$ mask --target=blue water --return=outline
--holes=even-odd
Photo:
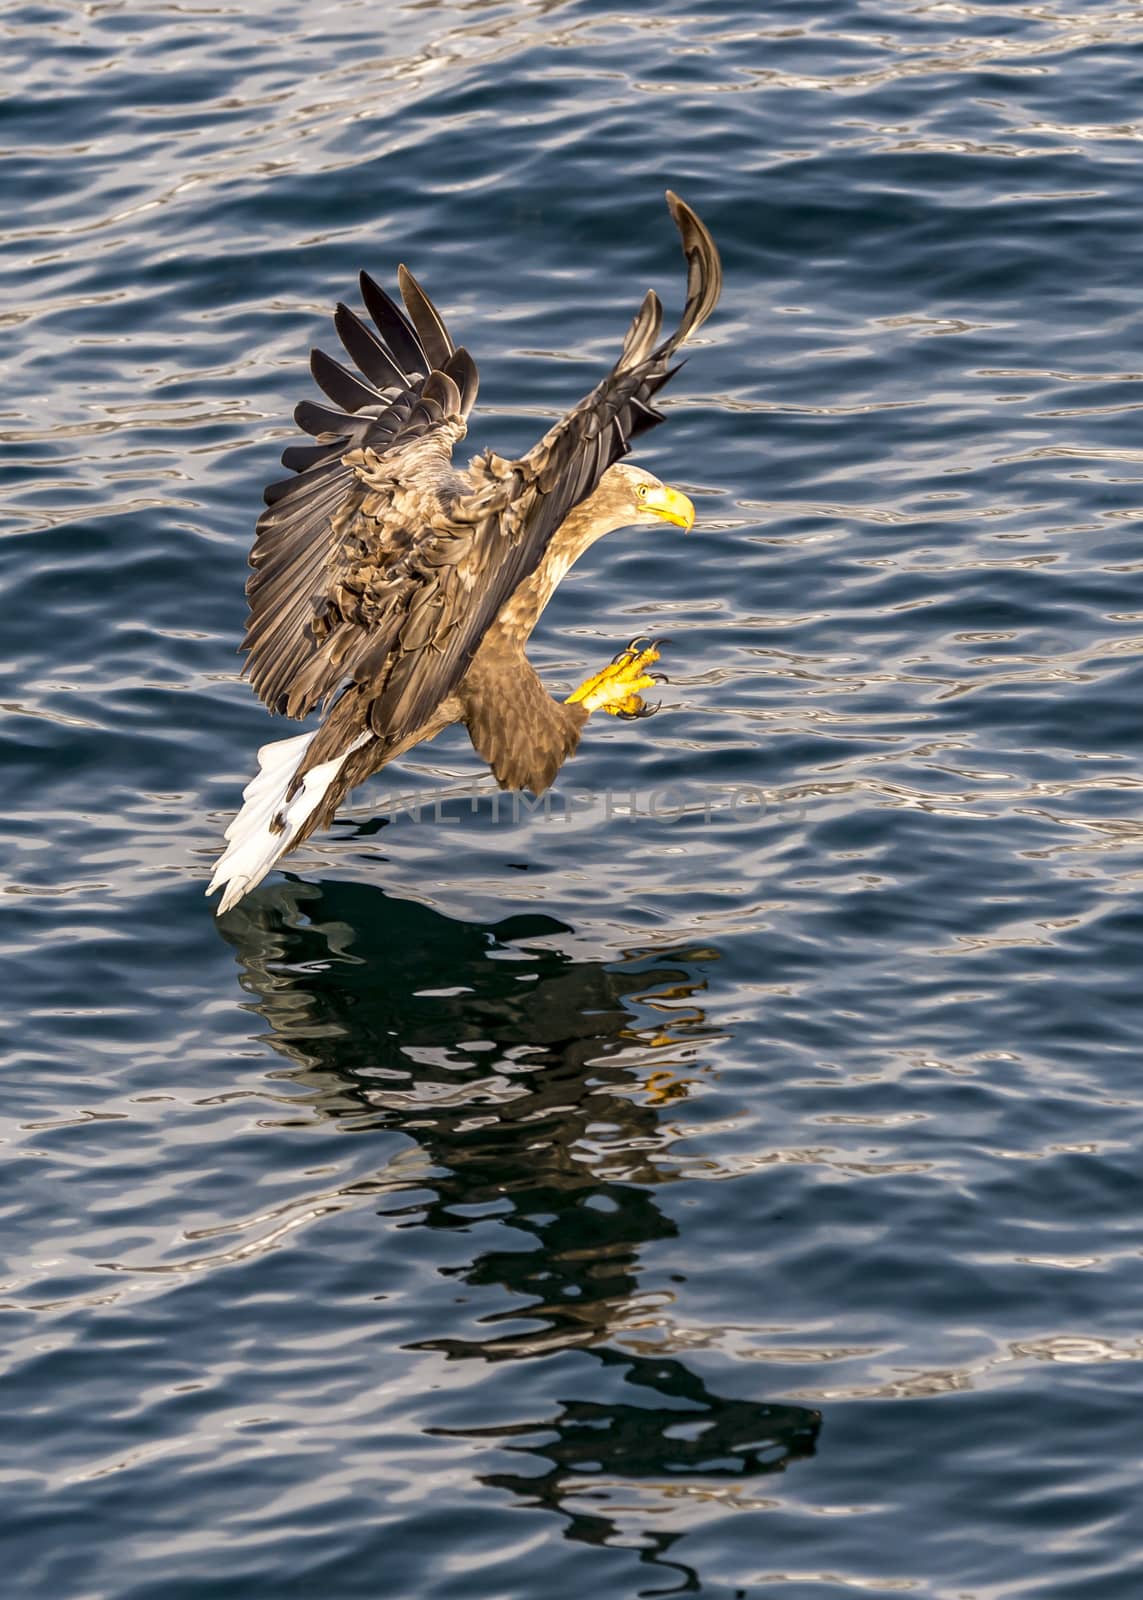
[[[1143,1387],[1140,790],[1143,7],[1137,0],[740,6],[704,0],[619,11],[583,0],[327,5],[68,4],[10,5],[0,23],[3,604],[3,1381],[0,1387],[5,1572],[19,1600],[575,1600],[595,1596],[1134,1600],[1143,1590],[1138,1514]],[[638,459],[696,499],[699,530],[615,534],[587,556],[546,613],[532,655],[563,692],[636,634],[666,634],[664,709],[647,723],[592,725],[546,816],[498,812],[461,730],[417,751],[220,924],[202,892],[258,745],[284,733],[238,678],[246,551],[317,342],[362,265],[386,281],[407,261],[482,365],[475,447],[521,450],[598,379],[648,285],[678,312],[683,269],[661,191],[671,185],[703,214],[723,249],[727,288]]]

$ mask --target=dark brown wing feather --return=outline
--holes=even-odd
[[[721,287],[721,266],[715,243],[697,216],[676,196],[668,192],[668,204],[681,235],[688,266],[688,293],[680,325],[660,341],[662,308],[651,291],[631,324],[617,363],[607,377],[524,457],[511,463],[488,454],[477,466],[478,485],[452,505],[452,520],[470,530],[469,544],[462,549],[467,604],[461,612],[443,610],[425,648],[401,648],[388,663],[371,708],[371,723],[378,736],[399,740],[421,725],[462,678],[483,637],[509,596],[541,562],[549,541],[571,510],[594,490],[606,469],[628,452],[631,440],[664,419],[652,400],[676,369],[670,365],[678,348],[715,308]]]
[[[247,590],[250,611],[244,643],[245,670],[260,698],[273,710],[302,717],[352,673],[354,660],[369,641],[360,606],[355,606],[351,590],[367,545],[371,570],[385,567],[385,550],[376,546],[386,519],[371,515],[378,507],[377,490],[363,481],[347,458],[368,450],[376,461],[444,425],[449,415],[467,417],[479,387],[475,364],[466,351],[454,347],[434,306],[410,274],[402,270],[402,290],[408,297],[410,319],[363,273],[363,293],[378,328],[377,334],[343,304],[336,309],[335,328],[360,375],[316,349],[310,358],[313,376],[337,409],[303,400],[296,409],[296,421],[319,442],[288,447],[282,463],[298,475],[270,484],[265,493],[267,507],[257,526]]]

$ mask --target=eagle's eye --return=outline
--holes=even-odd
[[[636,492],[639,499],[646,499],[648,492],[648,487],[644,483],[637,486]]]

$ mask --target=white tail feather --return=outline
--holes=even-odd
[[[366,742],[371,735],[364,733],[338,756],[307,771],[297,794],[287,804],[286,794],[315,734],[310,732],[264,745],[258,752],[260,770],[243,791],[243,806],[224,833],[228,846],[218,862],[206,894],[226,886],[216,913],[226,912],[265,877],[277,860],[290,849],[302,828],[325,795],[347,756]],[[285,825],[276,830],[271,827],[276,817]]]

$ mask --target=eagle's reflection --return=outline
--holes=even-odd
[[[316,1114],[399,1130],[415,1140],[425,1155],[415,1214],[423,1227],[462,1230],[475,1214],[496,1215],[506,1224],[503,1249],[484,1250],[455,1274],[469,1286],[502,1286],[515,1309],[477,1324],[480,1336],[424,1341],[452,1358],[508,1362],[579,1348],[596,1359],[589,1393],[552,1403],[557,1413],[529,1422],[462,1430],[527,1456],[519,1473],[489,1473],[483,1481],[566,1516],[569,1536],[593,1543],[637,1543],[644,1560],[676,1569],[670,1593],[695,1587],[695,1575],[665,1554],[679,1534],[653,1531],[654,1516],[640,1523],[637,1540],[618,1528],[605,1486],[710,1494],[717,1485],[773,1472],[813,1450],[820,1418],[810,1409],[720,1398],[655,1336],[657,1297],[640,1286],[640,1250],[677,1232],[656,1201],[656,1190],[672,1181],[662,1107],[684,1096],[702,1069],[702,1041],[712,1033],[697,1000],[715,949],[633,952],[606,964],[568,954],[570,928],[535,912],[488,925],[460,922],[416,903],[391,900],[371,885],[286,883],[256,892],[224,926],[242,962],[244,984]],[[533,1236],[536,1248],[520,1248],[520,1233]]]

